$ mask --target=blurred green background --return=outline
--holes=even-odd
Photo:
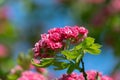
[[[86,27],[89,31],[89,36],[94,37],[98,43],[102,44],[103,45],[101,54],[97,56],[89,55],[89,54],[85,56],[85,66],[86,70],[90,70],[92,69],[97,70],[105,74],[109,75],[116,76],[117,73],[120,73],[120,0],[0,0],[0,78],[4,80],[5,80],[11,69],[12,68],[17,64],[17,59],[21,52],[25,53],[27,55],[28,51],[34,47],[35,42],[37,42],[40,38],[40,34],[45,32],[49,29],[54,27],[58,27],[71,26],[77,25]],[[63,73],[66,71],[53,71],[51,66],[48,70],[53,72],[52,74],[56,76],[61,76],[59,75]],[[54,73],[58,73],[57,75]]]

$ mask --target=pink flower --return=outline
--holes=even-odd
[[[52,48],[50,49],[54,50],[62,48],[63,44],[60,42],[55,42],[49,41],[48,43],[47,41],[48,48]]]
[[[41,50],[40,45],[38,41],[35,45],[34,49],[33,47],[34,54],[35,52],[34,57],[40,56],[40,48]]]
[[[74,73],[70,74],[63,74],[61,78],[57,79],[60,80],[82,80],[82,78],[80,78],[78,74]]]
[[[57,32],[54,33],[50,33],[49,39],[56,42],[62,41],[63,39],[60,33],[55,33]]]
[[[40,45],[44,48],[47,47],[45,48],[49,48],[53,50],[57,49],[62,48],[62,43],[57,41],[61,40],[60,35],[58,34],[53,33],[51,34],[42,34],[41,36],[42,40],[42,44]],[[58,37],[58,35],[59,35],[59,36]]]
[[[113,80],[112,78],[109,77],[109,76],[103,76],[101,80]],[[117,80],[119,80],[118,78]],[[116,80],[114,79],[114,80]]]
[[[23,71],[21,77],[16,80],[46,80],[46,78],[42,75],[36,72],[26,71],[24,73]]]
[[[87,79],[90,80],[95,80],[96,76],[97,76],[97,73],[99,74],[98,75],[101,79],[102,74],[101,76],[101,73],[99,73],[98,72],[91,70],[92,71],[88,71],[86,72],[87,76]],[[81,73],[80,75],[83,79],[81,80],[84,80],[83,74]]]
[[[6,47],[2,44],[0,44],[0,57],[4,57],[8,55],[7,52],[8,52]]]
[[[49,36],[51,35],[45,33],[43,34],[41,34],[41,39],[44,40],[49,40]]]
[[[60,33],[60,32],[62,28],[54,28],[49,30],[48,29],[48,34],[55,33]]]
[[[90,71],[88,71],[86,72],[87,76],[87,80],[96,80],[97,74],[98,76],[101,80],[113,80],[113,79],[107,76],[102,76],[102,74],[96,71],[92,70]],[[75,73],[71,73],[73,74],[63,74],[63,76],[57,80],[85,80],[82,73],[79,75]]]
[[[96,76],[98,75],[98,77],[102,80],[113,80],[113,79],[107,76],[104,76],[99,72],[92,70],[86,72],[87,76],[87,79],[90,80],[96,80]],[[81,80],[84,80],[83,74],[80,74],[80,75],[83,79]]]
[[[88,34],[88,30],[84,27],[79,27],[81,28],[78,28],[80,34],[87,35]]]
[[[66,39],[74,37],[72,30],[73,29],[69,26],[65,26],[65,27],[60,30],[62,31],[60,31],[64,38]]]

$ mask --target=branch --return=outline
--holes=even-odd
[[[82,70],[83,74],[85,80],[87,80],[87,73],[86,75],[84,64],[83,59],[81,59],[82,66]]]

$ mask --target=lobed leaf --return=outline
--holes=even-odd
[[[63,62],[59,62],[57,61],[52,64],[55,66],[54,70],[61,70],[66,69],[69,65],[70,64]]]
[[[70,50],[65,50],[61,52],[64,56],[67,56],[65,57],[69,60],[75,59],[79,56],[80,52],[79,50],[75,50],[69,51]]]
[[[37,67],[47,67],[53,64],[54,60],[54,58],[43,58],[40,60],[40,64],[35,63],[32,59],[32,64],[36,66]]]
[[[75,69],[75,65],[72,63],[71,63],[68,68],[67,73],[67,74],[71,74]]]

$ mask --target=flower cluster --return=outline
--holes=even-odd
[[[97,77],[101,78],[99,79],[102,80],[113,80],[113,79],[107,76],[102,76],[102,74],[97,72],[97,71],[90,70],[92,71],[88,71],[86,72],[87,76],[87,79],[90,80],[96,80]],[[83,74],[82,73],[79,75],[75,73],[71,73],[73,74],[66,74],[62,75],[62,77],[57,80],[84,80]]]
[[[70,74],[63,74],[61,78],[57,79],[60,80],[82,80],[82,79],[78,74],[74,73]]]
[[[42,75],[36,72],[26,71],[24,72],[23,72],[21,77],[17,79],[20,80],[46,80],[46,78]]]
[[[52,55],[48,53],[53,52],[54,52],[58,51],[62,49],[66,49],[65,48],[67,44],[66,42],[69,41],[71,43],[76,43],[80,42],[86,38],[88,33],[88,30],[86,28],[77,26],[72,27],[68,26],[63,27],[65,28],[54,28],[49,30],[48,33],[41,34],[41,39],[36,43],[34,49],[33,47],[34,54],[35,52],[34,56],[37,57],[45,58],[46,57],[51,57]]]

